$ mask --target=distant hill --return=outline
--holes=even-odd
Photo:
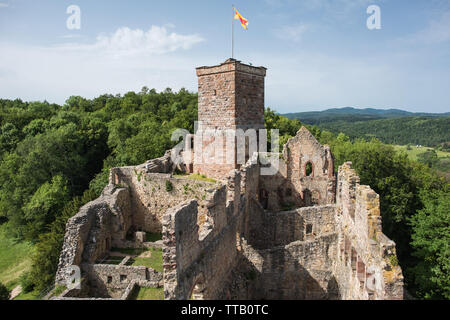
[[[353,122],[358,121],[368,121],[373,120],[394,118],[409,117],[428,117],[432,118],[437,117],[443,117],[450,116],[450,112],[444,113],[415,113],[397,109],[386,109],[388,110],[370,108],[362,109],[358,109],[351,107],[346,107],[342,108],[334,108],[322,111],[291,113],[282,115],[292,119],[298,119],[303,122],[312,125],[317,125],[324,123],[338,121],[349,121]]]
[[[416,113],[395,109],[384,110],[374,109],[358,109],[347,107],[348,108],[333,109],[317,112],[306,112],[285,114],[285,116],[291,119],[297,119],[304,123],[311,125],[316,125],[321,128],[336,133],[343,132],[353,140],[359,138],[367,138],[375,137],[388,144],[396,144],[400,145],[415,144],[433,147],[443,144],[449,144],[450,140],[450,112],[441,114],[431,113]]]

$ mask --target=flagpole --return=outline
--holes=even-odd
[[[232,6],[233,13],[232,18],[232,59],[234,59],[234,13],[235,9],[234,8],[234,3]]]

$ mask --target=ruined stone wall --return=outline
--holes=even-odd
[[[335,261],[334,273],[337,277],[343,299],[403,299],[403,276],[396,257],[395,244],[382,233],[379,197],[370,187],[360,185],[359,178],[349,162],[339,167],[337,198],[337,226],[339,230],[339,247]]]
[[[236,266],[239,261],[237,254],[237,239],[240,233],[245,233],[246,224],[245,217],[248,210],[248,203],[245,195],[257,189],[250,183],[258,181],[258,170],[257,165],[249,162],[243,171],[231,171],[226,186],[217,190],[213,193],[207,206],[208,214],[212,220],[212,229],[206,234],[202,234],[197,223],[199,206],[197,200],[187,201],[168,211],[164,219],[163,230],[163,238],[165,247],[163,251],[164,267],[164,286],[166,299],[189,299],[192,295],[197,299],[226,299],[231,297],[230,289],[228,285],[231,272]]]
[[[101,196],[97,199],[83,206],[75,216],[69,219],[66,226],[66,230],[63,247],[61,253],[56,276],[56,283],[60,283],[65,284],[66,279],[72,274],[71,266],[79,266],[83,262],[93,263],[98,259],[102,258],[106,255],[110,248],[114,239],[125,235],[126,229],[131,223],[131,203],[128,189],[124,188],[117,188],[111,185],[106,187]]]
[[[250,231],[248,239],[249,243],[256,249],[265,249],[288,244],[292,242],[304,239],[304,218],[296,212],[287,212],[271,213],[260,210],[252,210],[250,220]]]
[[[339,293],[337,284],[332,272],[333,257],[336,250],[337,233],[330,233],[308,241],[297,241],[284,246],[280,246],[262,250],[257,250],[243,243],[242,255],[247,259],[246,266],[241,266],[246,279],[248,299],[339,299]]]
[[[335,205],[301,208],[291,211],[272,213],[264,210],[256,200],[251,207],[250,213],[250,231],[248,237],[242,236],[238,244],[240,264],[234,275],[231,287],[235,288],[233,299],[339,299],[339,292],[332,271],[332,264],[337,244],[337,234],[335,230]]]
[[[108,298],[120,298],[131,282],[142,281],[148,282],[155,287],[162,286],[163,275],[150,268],[142,266],[109,265],[108,265],[106,264],[83,264],[82,267],[86,273],[90,283],[90,296]]]
[[[276,211],[285,210],[289,208],[331,204],[335,203],[335,190],[334,161],[330,150],[328,146],[322,146],[306,128],[302,127],[294,138],[291,138],[284,147],[282,157],[280,158],[279,171],[275,176],[262,176],[260,183],[259,198],[264,207],[270,211]],[[306,168],[309,162],[312,168],[312,173],[308,176]]]
[[[113,179],[115,184],[128,186],[130,191],[131,196],[133,225],[134,229],[155,233],[162,233],[162,227],[161,223],[163,216],[169,208],[173,207],[186,200],[191,199],[196,199],[200,202],[200,207],[205,207],[207,195],[218,186],[218,184],[204,181],[193,180],[181,177],[174,177],[170,174],[158,173],[147,173],[144,166],[137,166],[133,167],[124,167],[111,169]],[[201,215],[200,219],[206,219],[204,215],[205,210],[200,210]],[[167,186],[168,182],[171,190],[168,191]]]
[[[201,291],[202,299],[215,299],[220,296],[229,272],[234,266],[236,259],[236,236],[235,227],[229,223],[221,230],[211,233],[202,240],[198,238],[197,213],[197,204],[194,200],[173,209],[166,215],[167,220],[164,226],[163,236],[166,241],[167,248],[163,251],[164,265],[164,286],[166,299],[189,299],[193,293],[195,286],[204,286]]]
[[[257,249],[265,249],[282,245],[286,245],[295,241],[301,241],[312,238],[335,231],[335,205],[324,206],[300,208],[294,210],[275,213],[256,209],[250,211],[250,231],[248,239],[248,243]]]

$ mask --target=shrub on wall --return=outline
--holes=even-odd
[[[169,192],[173,190],[173,186],[171,182],[168,180],[166,182],[166,191]]]

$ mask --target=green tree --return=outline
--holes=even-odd
[[[428,150],[423,153],[418,154],[417,157],[418,161],[422,163],[427,165],[430,169],[431,168],[435,167],[438,163],[439,161],[438,156],[435,150]]]
[[[418,258],[418,263],[413,269],[416,275],[415,280],[415,284],[418,288],[417,293],[420,297],[431,299],[450,299],[450,194],[449,190],[440,190],[424,196],[424,208],[411,218],[413,230],[412,239],[412,245],[415,249],[414,256]]]
[[[39,241],[36,246],[34,254],[32,258],[32,268],[29,277],[37,291],[40,292],[44,291],[53,284],[59,260],[61,249],[64,241],[65,227],[68,219],[76,214],[83,205],[93,200],[100,195],[90,190],[87,190],[82,197],[76,197],[64,207],[61,213],[49,227],[49,232],[39,235]]]
[[[9,300],[10,294],[10,293],[4,284],[0,283],[0,300]]]
[[[67,185],[67,180],[61,176],[54,176],[50,183],[46,182],[42,184],[23,208],[24,213],[24,217],[27,222],[27,238],[32,239],[36,239],[45,229],[58,215],[66,203],[69,199],[69,191]]]

